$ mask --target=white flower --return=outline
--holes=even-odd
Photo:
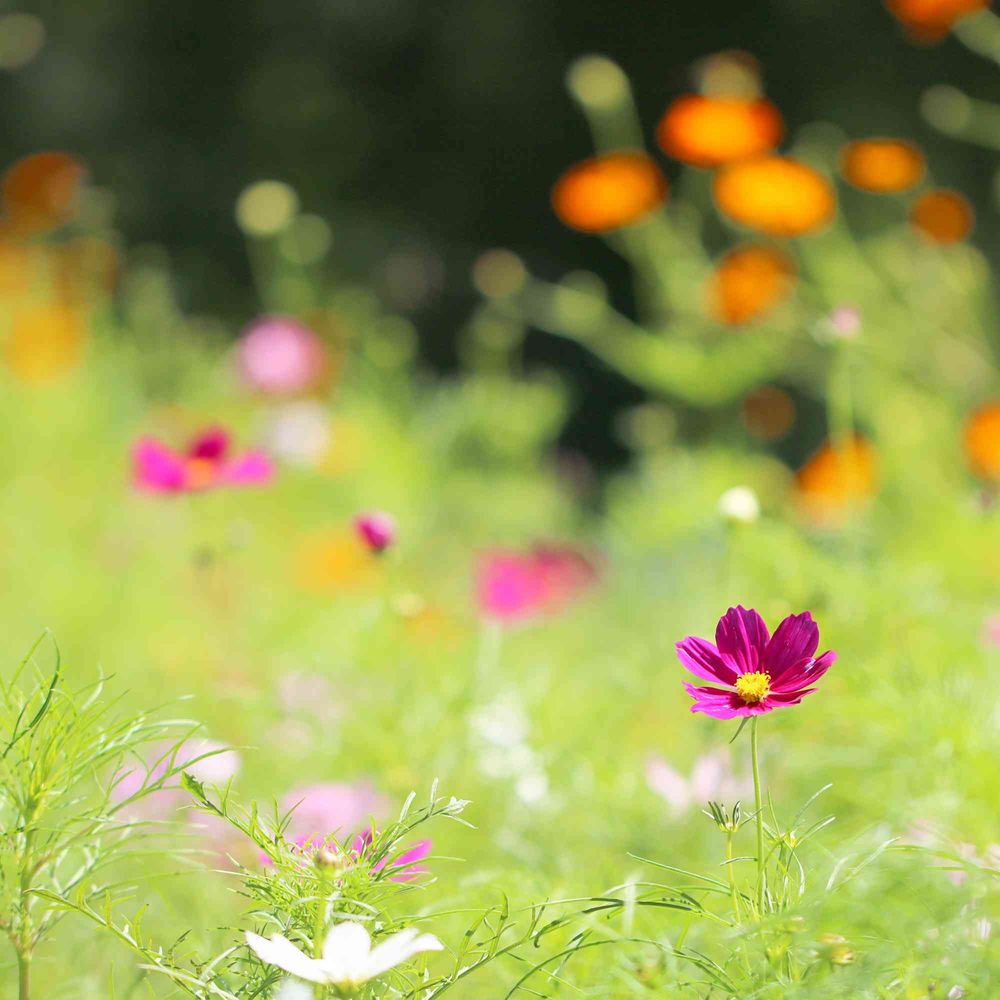
[[[364,926],[355,922],[343,922],[331,928],[324,941],[322,958],[311,958],[283,936],[276,934],[269,940],[251,932],[246,933],[247,943],[263,962],[274,965],[299,978],[318,984],[355,987],[390,970],[421,952],[443,950],[443,945],[434,935],[421,933],[411,928],[398,932],[372,948],[370,935]]]
[[[720,497],[718,503],[719,513],[725,518],[729,520],[747,523],[756,521],[760,514],[760,506],[757,496],[753,490],[746,486],[738,486],[725,491]]]

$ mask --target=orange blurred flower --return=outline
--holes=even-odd
[[[767,100],[730,97],[716,97],[688,94],[678,98],[670,104],[659,123],[656,134],[658,143],[668,156],[694,166],[712,168],[734,161],[768,153],[780,143],[784,132],[783,120],[777,108]]]
[[[85,174],[83,166],[69,154],[58,152],[45,152],[30,155],[14,163],[5,173],[2,182],[2,200],[6,217],[13,230],[21,234],[39,233],[59,227],[72,217],[80,187]]]
[[[664,202],[668,189],[667,181],[653,160],[644,153],[636,151],[621,151],[586,160],[571,167],[556,182],[551,195],[552,206],[558,218],[567,226],[587,233],[600,233],[616,229],[639,221]]]
[[[989,479],[1000,480],[1000,401],[993,401],[980,407],[968,418],[964,432],[964,445],[971,466],[978,475]]]
[[[913,187],[922,178],[925,168],[924,157],[917,146],[907,141],[884,138],[852,141],[843,148],[840,161],[841,171],[845,179],[857,188],[874,193],[898,193]]]
[[[733,325],[746,323],[767,313],[790,292],[795,280],[795,263],[787,254],[774,248],[758,245],[745,245],[731,250],[722,257],[708,281],[706,290],[709,310],[713,317],[722,323]]]
[[[968,236],[974,226],[974,213],[970,202],[958,192],[944,189],[934,189],[923,194],[914,203],[910,211],[910,221],[923,236],[932,242],[940,244],[950,244],[962,241]]]
[[[5,349],[7,363],[14,375],[22,381],[33,382],[55,378],[73,368],[82,358],[86,334],[79,312],[65,305],[48,304],[25,307],[15,311],[10,334]]]
[[[875,491],[877,480],[877,466],[875,450],[871,444],[859,435],[855,435],[847,442],[839,446],[827,441],[796,474],[795,483],[796,498],[802,510],[811,521],[828,526],[837,524],[852,510],[862,505]]]
[[[836,205],[834,190],[828,179],[814,169],[796,160],[778,156],[767,156],[731,164],[721,168],[715,178],[713,189],[716,202],[720,210],[732,220],[749,228],[777,237],[793,237],[816,231],[826,225],[833,217]]]
[[[298,585],[304,589],[316,592],[360,587],[369,583],[377,575],[378,560],[353,531],[333,530],[315,534],[306,539],[300,547],[295,559],[294,577]]]
[[[743,403],[742,412],[743,423],[752,436],[767,441],[775,441],[785,436],[793,425],[796,412],[794,402],[786,392],[774,386],[764,386],[747,395]]]
[[[989,5],[989,0],[885,0],[885,5],[891,14],[899,20],[914,40],[925,42],[934,42],[944,37],[958,20]]]

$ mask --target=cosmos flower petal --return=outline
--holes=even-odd
[[[756,671],[761,660],[769,638],[768,629],[760,615],[754,610],[738,606],[729,609],[719,621],[716,632],[716,644],[720,653],[731,664],[738,674]]]
[[[142,437],[135,444],[132,451],[133,469],[133,481],[136,488],[144,491],[160,493],[178,492],[183,489],[185,478],[185,466],[183,457],[153,437]]]
[[[814,659],[810,657],[803,659],[791,667],[776,679],[772,681],[772,692],[777,693],[794,691],[803,686],[812,684],[824,675],[837,658],[837,654],[831,650]]]
[[[228,452],[230,445],[230,434],[222,427],[214,426],[203,431],[192,441],[187,450],[187,457],[195,459],[202,459],[214,462],[219,462],[223,460]]]
[[[339,982],[362,981],[368,977],[367,969],[371,951],[371,939],[368,931],[362,924],[352,921],[345,921],[331,927],[324,941],[323,950],[323,963],[327,977],[327,981],[335,983]]]
[[[698,686],[685,682],[684,687],[695,702],[691,707],[691,712],[701,712],[719,719],[727,719],[743,713],[739,710],[745,707],[734,692],[709,686]]]
[[[818,688],[805,688],[794,691],[786,692],[775,692],[769,695],[761,704],[768,706],[763,710],[768,711],[775,708],[784,707],[799,704],[805,696],[814,692]]]
[[[225,466],[223,473],[224,480],[233,485],[253,485],[266,483],[271,479],[274,473],[274,468],[270,458],[262,451],[250,451]]]
[[[764,651],[763,663],[766,670],[770,673],[773,685],[780,680],[783,674],[804,659],[814,657],[819,641],[819,630],[809,611],[796,615],[789,615],[779,625]]]
[[[737,676],[736,671],[726,663],[715,646],[706,640],[696,637],[690,636],[676,644],[677,654],[683,666],[693,674],[703,679],[729,685],[734,684]]]
[[[423,952],[443,950],[443,945],[434,935],[426,933],[422,934],[411,928],[393,935],[375,947],[371,952],[366,969],[368,979],[377,976]]]
[[[323,962],[309,957],[282,935],[276,934],[269,940],[251,932],[246,932],[246,940],[248,945],[264,963],[274,965],[302,979],[317,983],[326,983],[330,981],[326,975]]]

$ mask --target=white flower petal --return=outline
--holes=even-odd
[[[263,962],[276,966],[302,979],[317,983],[328,982],[322,962],[310,958],[290,941],[277,933],[269,940],[251,932],[246,932],[247,944]]]
[[[365,973],[371,949],[371,941],[369,933],[362,924],[350,920],[332,926],[324,940],[323,955],[323,964],[328,983],[351,983],[362,982],[366,978]]]
[[[365,971],[366,978],[370,979],[383,973],[422,952],[443,950],[443,944],[432,934],[420,934],[417,930],[410,928],[393,935],[372,949]]]
[[[274,1000],[314,1000],[314,994],[312,988],[304,984],[293,979],[289,978],[282,981],[277,992],[274,996]]]

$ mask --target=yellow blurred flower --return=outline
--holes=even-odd
[[[922,194],[912,206],[910,212],[910,222],[924,238],[934,243],[945,245],[963,241],[970,233],[974,224],[974,211],[969,201],[958,192],[944,189],[935,189]]]
[[[60,376],[75,367],[82,358],[86,337],[84,324],[78,311],[66,305],[48,304],[22,307],[15,312],[5,351],[7,364],[14,375],[23,381],[31,382],[42,381]]]
[[[378,572],[378,560],[354,532],[347,530],[331,530],[315,534],[304,540],[295,556],[294,577],[298,585],[307,590],[316,592],[361,587],[373,581]]]
[[[821,173],[801,162],[780,156],[768,156],[725,165],[715,177],[713,191],[718,208],[732,220],[751,229],[776,237],[793,237],[817,231],[829,223],[835,213],[836,203],[833,187]]]
[[[706,294],[709,312],[719,322],[731,325],[739,325],[763,316],[789,294],[795,282],[795,263],[787,254],[774,248],[757,245],[745,245],[734,249],[725,254],[718,263],[707,283]]]
[[[667,181],[653,160],[644,153],[636,151],[622,151],[607,154],[581,162],[568,169],[557,181],[551,195],[552,207],[558,218],[569,227],[588,233],[607,232],[639,221],[663,203],[668,193]]]
[[[767,100],[730,97],[712,97],[687,93],[672,102],[659,122],[656,135],[658,143],[668,156],[694,166],[712,168],[735,161],[765,154],[777,147],[783,137],[784,127],[781,115],[777,108]]]
[[[925,169],[924,157],[916,145],[902,140],[878,138],[849,142],[841,152],[840,168],[844,178],[855,187],[874,193],[898,193],[913,187],[923,176]]]

